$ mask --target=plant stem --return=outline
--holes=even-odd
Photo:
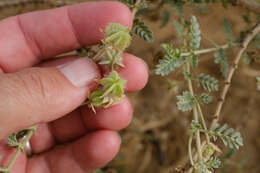
[[[230,44],[226,44],[215,48],[210,48],[198,50],[193,52],[195,55],[199,55],[208,53],[216,51],[221,48],[224,49],[226,49],[230,47]],[[189,53],[182,53],[181,56],[189,56],[192,54],[188,52]]]
[[[191,165],[194,166],[194,163],[192,153],[192,146],[193,134],[192,132],[189,138],[188,147],[188,149],[189,157]]]
[[[202,110],[200,105],[196,100],[196,105],[197,105],[201,120],[202,120],[202,124],[205,131],[206,141],[209,146],[210,143],[210,138],[207,132],[208,131],[207,128],[206,122],[204,118]]]
[[[260,31],[260,22],[258,22],[253,28],[245,37],[241,44],[240,50],[238,52],[234,60],[233,65],[230,69],[230,70],[224,83],[226,83],[225,84],[221,92],[219,101],[218,101],[214,116],[213,115],[214,119],[213,118],[210,128],[214,127],[217,123],[219,119],[220,113],[227,94],[230,87],[232,78],[236,69],[237,69],[238,65],[239,62],[243,54],[246,50],[249,44],[253,39]]]
[[[29,142],[29,140],[30,140],[32,136],[35,132],[36,131],[38,126],[36,125],[34,126],[33,127],[29,129],[29,131],[26,135],[24,139],[19,143],[19,146],[18,146],[14,155],[6,168],[1,168],[0,171],[4,172],[5,173],[10,173],[11,170],[15,163],[15,162],[20,154],[21,153],[24,151],[24,147],[27,142]]]
[[[203,161],[202,152],[201,146],[200,131],[197,131],[195,135],[196,137],[196,146],[198,154],[199,161],[201,162]],[[193,114],[195,122],[199,123],[199,119],[198,114],[197,106],[194,106],[193,109]],[[188,83],[188,87],[191,94],[194,99],[194,93],[191,79],[189,77],[187,80]],[[186,64],[186,69],[189,74],[190,72],[190,64],[188,61]]]

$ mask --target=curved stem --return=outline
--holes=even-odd
[[[194,165],[194,163],[192,153],[192,146],[193,134],[191,134],[189,138],[188,146],[188,150],[190,162],[193,167]]]
[[[200,131],[197,131],[195,135],[196,137],[196,146],[198,154],[199,161],[202,162],[203,160],[202,153],[201,142],[200,135]],[[193,109],[193,114],[195,122],[199,123],[199,119],[198,114],[197,106],[194,106]],[[188,85],[188,87],[191,94],[194,99],[194,93],[191,79],[189,78],[187,79]],[[186,67],[187,72],[190,73],[190,64],[191,63],[187,62]]]

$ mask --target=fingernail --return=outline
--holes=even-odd
[[[61,72],[74,86],[79,87],[85,87],[89,85],[91,85],[95,82],[94,80],[100,77],[99,71],[97,65],[91,60],[87,58],[81,58],[65,64],[57,67]]]

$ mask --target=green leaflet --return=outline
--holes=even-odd
[[[181,51],[178,49],[173,49],[171,45],[169,44],[162,44],[162,47],[166,53],[164,57],[160,60],[159,59],[159,64],[156,65],[155,73],[158,75],[164,76],[169,74],[169,73],[182,65],[186,60],[185,58],[181,57]]]
[[[209,92],[214,91],[218,91],[219,87],[219,81],[213,77],[209,76],[211,75],[206,75],[202,73],[198,76],[197,80],[198,84],[198,86],[202,85],[203,89],[209,91]]]
[[[204,93],[203,94],[202,93],[198,99],[201,104],[207,104],[211,102],[212,101],[212,97],[208,94]]]
[[[194,135],[197,131],[201,131],[203,129],[200,123],[199,123],[194,120],[192,120],[191,125],[191,130]]]
[[[189,31],[190,29],[189,38],[190,42],[189,45],[192,50],[194,50],[200,48],[201,34],[199,26],[199,24],[196,17],[194,16],[193,15],[190,21],[190,26]]]
[[[236,149],[238,150],[240,146],[243,146],[243,140],[240,133],[235,131],[233,128],[229,128],[227,124],[225,124],[222,126],[219,125],[219,124],[215,124],[217,125],[211,129],[210,129],[209,133],[213,138],[215,142],[219,137],[221,139],[225,146],[227,146],[232,149]]]
[[[216,169],[220,167],[221,163],[221,162],[218,158],[214,157],[211,157],[213,158],[209,158],[211,159],[209,160],[205,163],[208,169],[211,169],[209,170],[214,171],[214,169]]]
[[[9,136],[8,137],[7,141],[9,146],[12,147],[18,147],[19,146],[19,142],[17,138],[17,133],[13,133]]]
[[[229,69],[229,65],[227,59],[227,57],[225,53],[224,49],[220,48],[214,55],[215,60],[213,61],[217,64],[221,64],[220,65],[221,72],[224,77],[228,77],[227,76]]]
[[[146,26],[144,22],[137,18],[135,18],[132,30],[133,30],[133,32],[144,40],[148,42],[154,41],[153,40],[153,34],[151,30],[150,30],[148,26]]]
[[[197,173],[210,173],[214,171],[214,169],[219,168],[221,164],[221,162],[218,158],[214,157],[211,157],[208,161],[204,162],[198,163],[199,164],[195,166],[195,171],[196,169]]]
[[[192,108],[193,108],[195,104],[194,99],[191,94],[190,92],[186,91],[185,92],[184,90],[183,95],[181,95],[177,96],[178,102],[177,101],[177,106],[179,110],[183,111],[183,112],[192,110]]]
[[[192,54],[190,58],[190,61],[192,68],[196,68],[198,65],[199,61],[198,60],[198,56],[194,54]]]

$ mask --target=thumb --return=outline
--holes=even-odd
[[[95,79],[99,78],[100,76],[98,68],[95,63],[88,59],[84,58],[73,61],[57,67],[47,68],[30,68],[16,73],[6,74],[0,74],[0,140],[13,132],[30,126],[34,124],[51,121],[65,115],[77,107],[86,99],[87,95],[95,85]]]

